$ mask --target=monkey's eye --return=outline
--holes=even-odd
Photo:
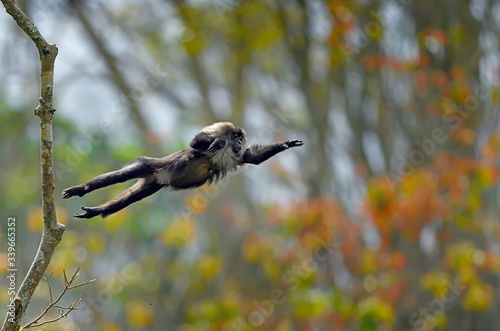
[[[238,133],[234,133],[233,136],[235,138],[240,138],[240,134]]]

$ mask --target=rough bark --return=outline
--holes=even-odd
[[[47,43],[37,28],[32,22],[19,8],[13,0],[1,0],[8,14],[10,14],[19,26],[35,44],[38,50],[41,64],[41,93],[38,105],[35,110],[35,115],[39,117],[41,122],[41,176],[43,223],[43,231],[41,241],[35,257],[24,280],[21,284],[15,299],[16,308],[14,317],[7,315],[2,330],[19,330],[21,321],[24,316],[33,294],[44,274],[49,264],[54,251],[62,237],[65,227],[57,222],[54,198],[55,198],[55,184],[53,164],[52,138],[53,116],[55,110],[53,106],[53,83],[54,63],[58,51],[56,46]]]

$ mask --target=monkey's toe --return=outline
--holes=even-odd
[[[78,213],[73,216],[76,218],[83,218],[87,219],[92,218],[99,215],[100,213],[100,211],[95,207],[82,207],[82,211],[83,210],[86,212],[84,213]]]
[[[74,186],[64,190],[62,193],[62,197],[63,199],[67,199],[73,196],[77,196],[81,197],[86,194],[85,189],[86,188],[82,185],[78,186]]]

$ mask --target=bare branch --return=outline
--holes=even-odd
[[[49,279],[50,275],[46,278],[49,288],[50,297],[51,297],[50,303],[39,316],[32,321],[25,325],[23,328],[37,327],[46,324],[55,322],[68,315],[72,310],[76,310],[77,305],[81,302],[81,295],[78,300],[66,307],[57,305],[64,295],[69,290],[89,284],[95,281],[95,279],[89,280],[83,283],[71,286],[79,274],[79,267],[68,281],[64,267],[63,272],[64,277],[65,287],[55,301],[52,300],[52,296],[50,284]],[[48,312],[52,308],[60,308],[60,316],[54,319],[38,323],[38,321],[44,317]],[[64,310],[69,310],[65,313]]]
[[[57,222],[55,205],[54,201],[55,195],[55,182],[53,168],[52,131],[53,115],[55,111],[53,107],[53,84],[54,64],[58,51],[56,46],[50,44],[45,40],[31,20],[23,13],[13,0],[1,0],[8,14],[10,14],[18,25],[34,43],[38,49],[41,67],[41,89],[39,103],[35,110],[35,115],[39,117],[41,122],[41,176],[42,198],[43,230],[41,241],[35,257],[25,278],[21,284],[14,301],[16,308],[14,312],[8,312],[1,330],[19,330],[21,322],[34,292],[45,273],[55,249],[59,243],[65,230],[65,226]]]
[[[92,279],[87,281],[83,283],[82,283],[72,286],[68,287],[69,290],[83,286],[84,286],[91,283],[95,281],[95,279]]]
[[[71,304],[70,306],[62,308],[61,309],[69,309],[65,312],[64,312],[60,309],[60,316],[51,320],[49,320],[39,323],[23,327],[25,328],[34,327],[38,327],[46,324],[53,323],[63,318],[67,317],[70,312],[74,310],[78,310],[78,308],[76,308],[81,301],[82,297],[80,296],[79,296],[78,300]]]
[[[53,270],[48,276],[45,275],[44,277],[46,280],[48,287],[50,299],[51,303],[53,300],[53,298],[52,291],[49,279],[52,275],[53,274]]]
[[[62,268],[64,278],[65,286],[69,285],[68,284],[67,276],[66,275],[65,269],[63,266],[63,270]]]

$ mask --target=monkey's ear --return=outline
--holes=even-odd
[[[207,133],[203,132],[199,132],[191,142],[190,145],[193,148],[202,151],[206,151],[209,147],[214,141],[215,139],[210,137]]]

